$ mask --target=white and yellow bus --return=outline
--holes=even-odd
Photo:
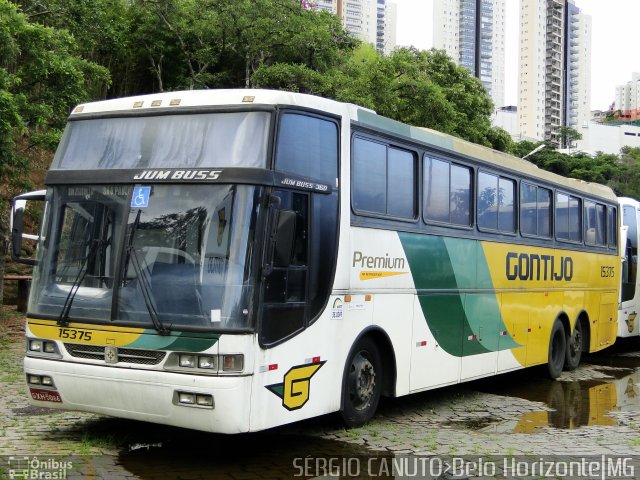
[[[637,316],[640,311],[640,280],[638,276],[638,248],[640,241],[639,219],[640,215],[640,202],[632,198],[620,197],[618,201],[621,215],[620,244],[621,265],[620,284],[620,299],[618,315],[618,329],[617,336],[621,338],[640,336],[640,325]]]
[[[392,121],[364,108],[303,94],[258,90],[222,90],[177,92],[89,103],[74,108],[48,175],[45,207],[35,262],[27,323],[26,382],[34,404],[225,433],[254,431],[339,411],[348,426],[360,425],[373,417],[381,395],[399,396],[545,363],[552,378],[578,365],[582,352],[593,352],[612,344],[616,339],[619,273],[617,198],[609,188],[555,176],[517,158],[432,131]],[[13,215],[14,256],[20,260],[24,203],[39,194],[16,197]]]

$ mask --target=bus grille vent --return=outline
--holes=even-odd
[[[118,348],[118,363],[125,363],[151,365],[158,365],[164,358],[167,352],[152,350],[135,349],[125,348]],[[105,360],[105,347],[100,346],[65,343],[65,348],[70,355],[74,357],[95,360]]]

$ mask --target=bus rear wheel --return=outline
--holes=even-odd
[[[582,326],[580,320],[577,320],[573,333],[567,337],[566,358],[564,368],[567,370],[574,370],[579,366],[581,359],[581,355],[583,347],[583,341]]]
[[[557,379],[561,374],[565,363],[567,352],[566,353],[567,340],[564,328],[560,320],[556,319],[553,325],[551,332],[549,346],[548,361],[547,368],[548,374],[551,379]]]
[[[365,338],[360,340],[353,350],[348,360],[343,381],[343,393],[341,414],[344,422],[348,427],[358,427],[368,422],[374,415],[380,399],[382,388],[382,362],[378,348],[372,338]]]

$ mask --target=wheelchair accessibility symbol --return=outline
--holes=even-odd
[[[151,186],[142,186],[138,187],[135,187],[133,191],[131,203],[131,208],[144,208],[148,207],[149,199],[151,190]]]

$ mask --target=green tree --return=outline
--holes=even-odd
[[[134,38],[130,33],[134,26],[133,3],[128,0],[11,0],[31,23],[36,23],[59,30],[66,30],[74,37],[74,53],[84,59],[109,69],[112,80],[110,84],[99,80],[94,84],[88,83],[87,87],[94,98],[129,95],[141,91],[142,85],[141,76],[148,76],[146,70],[142,72],[138,65],[141,59],[139,44],[131,42]]]
[[[74,39],[67,32],[29,22],[26,16],[7,0],[0,0],[0,177],[2,186],[0,190],[0,241],[3,254],[6,250],[8,202],[17,189],[28,188],[30,181],[29,173],[33,167],[46,168],[48,161],[39,164],[40,152],[53,149],[57,143],[67,118],[70,107],[91,97],[88,89],[90,85],[108,84],[108,71],[77,56]],[[4,255],[0,255],[0,275],[4,274]]]
[[[633,197],[640,199],[640,147],[623,147],[621,151],[621,155],[617,158],[615,163],[616,167],[611,184],[612,188],[621,195]]]
[[[490,121],[493,105],[483,85],[464,68],[456,66],[444,52],[439,50],[421,51],[414,48],[396,49],[391,55],[351,60],[342,70],[343,81],[334,81],[334,97],[340,100],[349,101],[374,109],[380,114],[412,125],[430,128],[457,136],[472,142],[506,151],[511,148],[512,143],[504,130],[492,128]]]
[[[182,69],[173,76],[163,75],[160,81],[167,89],[184,88],[254,87],[253,76],[259,69],[274,66],[273,75],[292,88],[297,88],[282,77],[288,69],[304,83],[308,72],[322,72],[335,64],[345,51],[351,51],[358,42],[343,29],[338,18],[326,12],[307,11],[294,0],[191,0],[139,0],[137,7],[137,36],[145,46],[156,67],[162,59],[169,58]],[[144,43],[144,38],[154,39]]]
[[[559,129],[561,143],[561,147],[571,149],[574,145],[574,141],[582,139],[582,134],[575,129],[567,126],[564,126]]]

